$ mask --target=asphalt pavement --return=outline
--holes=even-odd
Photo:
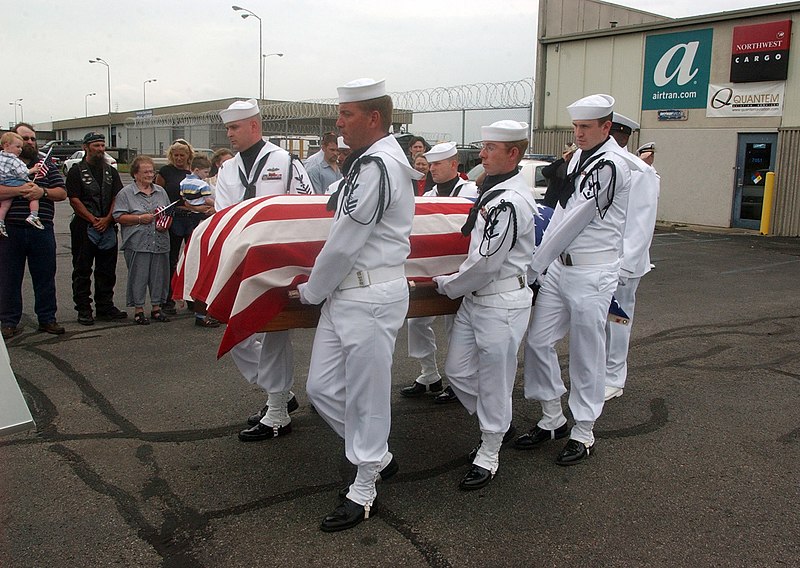
[[[702,232],[688,228],[660,227],[651,250],[656,269],[644,278],[639,289],[627,386],[622,397],[609,402],[596,426],[596,451],[586,462],[565,469],[553,463],[564,441],[550,442],[531,452],[503,449],[497,476],[485,489],[465,494],[456,488],[468,465],[466,455],[479,439],[478,423],[457,404],[435,406],[430,396],[408,400],[397,394],[419,371],[407,355],[405,327],[399,335],[394,363],[392,449],[401,471],[381,487],[373,516],[352,530],[331,534],[319,531],[320,520],[334,508],[337,490],[348,482],[354,471],[343,457],[343,444],[307,403],[305,387],[313,330],[295,330],[295,389],[300,403],[290,436],[251,444],[240,443],[235,435],[266,397],[240,377],[229,357],[215,358],[223,329],[199,329],[185,309],[169,323],[137,326],[131,321],[79,326],[71,303],[68,204],[59,204],[57,222],[59,320],[68,331],[59,337],[36,332],[29,278],[25,284],[24,332],[7,343],[14,370],[37,423],[37,430],[0,438],[0,567],[303,567],[708,566],[796,566],[800,555],[800,419],[800,241],[731,231]],[[520,370],[514,395],[514,423],[522,433],[538,420],[539,406],[524,400]],[[120,256],[116,300],[124,308],[126,269]],[[559,350],[566,379],[566,341]]]

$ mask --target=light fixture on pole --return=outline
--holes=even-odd
[[[14,107],[14,119],[15,125],[17,122],[17,114],[16,110],[18,105],[19,106],[21,110],[22,108],[21,101],[24,99],[20,98],[15,100],[11,102],[9,102],[9,105],[13,105]],[[20,120],[24,121],[24,117]]]
[[[263,52],[262,45],[262,20],[258,15],[247,9],[239,6],[233,5],[232,8],[235,11],[239,11],[246,12],[240,16],[245,19],[251,16],[256,18],[259,23],[259,51],[258,49],[259,57],[259,100],[263,99],[263,68],[261,60],[261,56]]]
[[[93,93],[89,93],[85,95],[85,116],[88,117],[88,97],[93,96],[94,96],[98,93],[94,92]]]
[[[89,63],[100,63],[107,67],[107,77],[108,99],[108,136],[107,140],[110,145],[112,144],[111,125],[111,94],[110,71],[110,64],[98,56],[94,59],[89,60]]]
[[[143,109],[147,109],[146,100],[146,85],[149,83],[157,82],[157,79],[153,78],[151,79],[145,80],[143,83]]]
[[[272,53],[268,54],[262,54],[262,75],[264,79],[264,84],[262,88],[262,100],[266,94],[266,72],[265,68],[266,64],[266,57],[272,56],[283,57],[284,53]]]

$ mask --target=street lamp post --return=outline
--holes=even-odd
[[[266,64],[266,58],[270,56],[274,56],[283,57],[284,53],[272,53],[268,54],[262,54],[262,75],[264,80],[264,84],[262,88],[262,100],[266,94],[266,72],[265,68]]]
[[[153,78],[154,79],[149,79],[144,81],[143,84],[143,109],[147,109],[146,100],[146,85],[149,83],[157,82],[157,79]]]
[[[8,105],[13,105],[14,107],[14,119],[15,125],[17,122],[17,111],[16,113],[17,106],[19,106],[22,112],[22,108],[21,101],[24,99],[20,98],[8,103],[10,104]],[[21,120],[24,121],[24,115]]]
[[[245,19],[251,16],[256,18],[259,23],[259,65],[259,100],[263,100],[263,67],[261,59],[261,55],[263,54],[262,43],[263,34],[262,33],[262,19],[250,10],[235,5],[231,7],[235,11],[239,11],[246,12],[240,16]]]
[[[85,95],[85,116],[88,117],[88,97],[93,96],[94,96],[98,93],[94,92],[93,93],[89,93]]]
[[[111,116],[111,94],[110,71],[110,64],[98,56],[94,59],[89,60],[90,63],[99,63],[107,67],[107,78],[108,100],[108,134],[107,143],[111,146],[112,135],[111,131],[112,127]]]

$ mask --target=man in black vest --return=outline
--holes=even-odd
[[[116,228],[112,215],[115,196],[123,186],[118,171],[105,162],[105,135],[91,131],[83,138],[84,158],[69,170],[66,181],[67,194],[75,215],[70,225],[73,266],[72,280],[73,296],[79,324],[91,325],[95,322],[92,311],[91,280],[93,268],[95,279],[95,302],[98,319],[113,320],[126,318],[127,314],[114,306],[113,295],[116,278],[117,247]]]

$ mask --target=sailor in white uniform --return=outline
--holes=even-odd
[[[481,195],[471,210],[462,232],[471,238],[467,257],[456,274],[435,277],[438,292],[453,299],[463,297],[451,332],[445,371],[458,398],[470,414],[477,413],[481,436],[480,445],[475,449],[472,465],[458,486],[463,490],[477,490],[488,484],[497,472],[501,445],[513,437],[511,400],[517,365],[517,353],[528,324],[532,300],[532,290],[528,287],[526,276],[535,247],[535,220],[538,210],[532,191],[517,168],[528,146],[529,127],[526,123],[503,120],[482,128],[483,147],[480,154],[487,176],[481,188]]]
[[[400,389],[400,394],[405,397],[419,397],[427,392],[440,393],[434,400],[438,404],[457,401],[456,397],[449,385],[443,390],[442,379],[437,366],[436,357],[437,348],[435,334],[432,327],[436,317],[409,318],[408,323],[408,355],[420,362],[421,372],[412,385]],[[478,196],[478,190],[474,183],[460,178],[458,171],[459,160],[455,141],[434,145],[425,155],[430,165],[430,172],[435,184],[423,197],[460,197],[475,200]],[[454,316],[448,314],[444,317],[445,337],[449,338]]]
[[[239,151],[234,158],[223,163],[218,174],[216,190],[215,207],[218,211],[249,198],[283,194],[314,194],[302,164],[283,149],[262,138],[261,116],[257,101],[251,99],[247,101],[236,101],[220,113],[233,149]],[[236,345],[231,351],[232,358],[246,380],[261,387],[268,393],[267,403],[262,410],[249,417],[247,421],[250,427],[238,433],[240,441],[255,441],[268,439],[291,433],[291,422],[288,412],[297,408],[298,404],[290,390],[293,383],[293,356],[289,331],[256,334]]]
[[[336,125],[353,151],[344,164],[345,177],[331,200],[335,213],[329,236],[316,260],[308,281],[298,287],[301,301],[307,304],[324,303],[314,339],[307,385],[308,396],[318,413],[344,439],[346,458],[358,468],[356,477],[341,504],[323,520],[320,528],[326,533],[351,528],[368,517],[376,496],[375,482],[393,475],[399,468],[387,446],[391,422],[391,369],[396,336],[406,317],[408,305],[408,286],[404,273],[404,263],[410,252],[410,236],[414,211],[412,181],[423,176],[410,167],[400,145],[388,132],[391,125],[392,101],[385,93],[384,80],[359,79],[339,88],[339,116]]]
[[[623,243],[624,254],[621,263],[619,281],[614,295],[621,307],[629,317],[629,323],[625,326],[610,320],[606,323],[607,360],[604,398],[605,402],[622,395],[627,376],[627,359],[632,326],[634,322],[635,297],[641,278],[651,270],[649,251],[652,242],[657,213],[657,208],[660,189],[660,178],[654,168],[636,157],[635,161],[641,161],[640,168],[631,170],[631,188],[629,197]],[[621,147],[627,150],[627,143],[632,132],[639,129],[639,124],[625,116],[614,112],[611,134]]]
[[[526,339],[524,373],[526,399],[541,401],[543,416],[536,426],[515,441],[515,448],[531,449],[548,440],[570,435],[570,439],[555,461],[560,465],[573,465],[588,457],[594,445],[593,427],[603,408],[606,351],[605,328],[610,302],[618,280],[626,211],[631,181],[629,153],[622,149],[610,135],[614,98],[608,95],[590,95],[566,107],[572,119],[578,149],[566,170],[571,188],[563,193],[533,260],[529,277],[543,279]],[[568,332],[569,336],[570,409],[576,422],[572,430],[568,430],[560,399],[566,391],[554,345]]]

